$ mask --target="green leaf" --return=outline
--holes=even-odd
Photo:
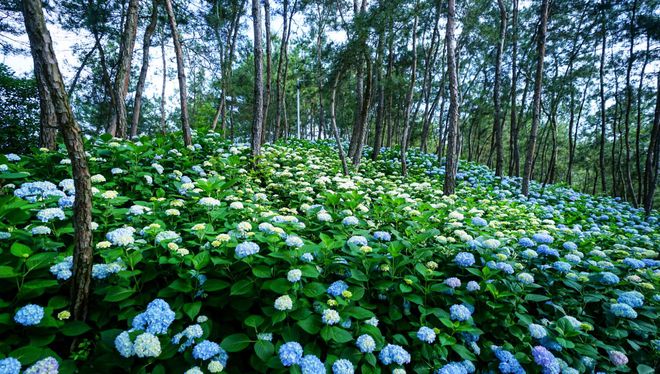
[[[237,282],[233,284],[230,291],[230,295],[241,295],[248,294],[252,289],[252,281],[246,280],[245,279]]]
[[[244,334],[240,333],[238,334],[234,334],[226,337],[219,345],[228,352],[238,352],[244,349],[249,345],[251,341],[249,337]]]
[[[642,364],[641,364],[637,366],[637,373],[640,374],[651,374],[655,373],[655,369],[652,368],[652,367]]]
[[[272,268],[264,265],[259,265],[261,266],[256,266],[252,268],[252,272],[256,277],[260,278],[264,278],[268,279],[272,278]]]
[[[317,297],[325,293],[326,291],[326,287],[322,284],[317,282],[313,282],[306,285],[303,289],[303,293],[307,296],[312,298]]]
[[[310,316],[297,322],[297,323],[303,330],[309,334],[313,335],[317,334],[321,329],[321,323],[319,319],[315,314]]]
[[[11,247],[10,250],[11,254],[12,254],[17,257],[26,258],[30,256],[31,253],[32,255],[32,250],[27,246],[23,244],[18,242],[14,242]]]
[[[541,302],[546,301],[551,299],[547,296],[535,294],[528,294],[526,295],[525,296],[525,300],[528,301],[537,302]]]
[[[368,319],[374,316],[374,313],[364,308],[360,307],[351,307],[346,310],[346,313],[350,316],[360,320],[367,319]]]
[[[265,320],[262,316],[256,315],[251,315],[244,320],[244,324],[251,327],[256,328],[262,324]]]
[[[261,360],[265,362],[266,361],[274,354],[274,346],[271,342],[262,340],[260,340],[255,343],[254,348],[256,354]]]
[[[177,279],[171,283],[168,287],[169,288],[182,293],[189,293],[193,291],[193,287],[188,279]]]
[[[9,266],[0,266],[0,279],[5,278],[12,278],[18,276],[16,275],[19,275],[14,272],[14,268]]]
[[[351,333],[339,327],[332,327],[332,339],[337,342],[340,343],[346,343],[354,339],[353,338],[351,334]]]
[[[134,294],[134,290],[121,287],[117,286],[114,286],[109,288],[104,299],[104,301],[114,302],[118,302],[124,300],[128,298]]]
[[[208,292],[218,291],[220,290],[228,288],[230,285],[230,283],[222,280],[216,279],[209,279],[204,283],[203,288]]]
[[[190,318],[192,320],[199,314],[202,304],[200,301],[196,301],[196,302],[184,304],[183,309],[184,311]]]
[[[64,324],[59,330],[63,335],[68,336],[78,336],[83,334],[92,328],[85,323],[81,321],[71,321]]]
[[[454,350],[459,356],[465,360],[474,361],[476,358],[473,353],[468,350],[467,348],[462,345],[456,344],[452,345],[451,346],[452,350]]]

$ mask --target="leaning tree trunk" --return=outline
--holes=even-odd
[[[255,76],[254,81],[254,102],[252,128],[252,153],[253,161],[256,165],[261,152],[261,136],[263,129],[263,61],[262,40],[261,17],[259,0],[252,0],[252,11],[254,35],[254,72]]]
[[[411,120],[410,118],[412,103],[415,82],[416,78],[417,60],[416,46],[417,44],[417,30],[418,18],[416,15],[413,22],[412,35],[412,53],[413,57],[410,82],[406,96],[406,104],[404,115],[404,125],[401,148],[401,171],[403,176],[407,177],[407,165],[406,154],[408,143],[408,136],[410,129],[410,124]]]
[[[174,12],[172,6],[171,0],[164,0],[168,16],[177,62],[177,72],[179,84],[181,112],[181,120],[184,144],[186,146],[192,145],[191,133],[187,105],[187,91],[185,71],[183,60],[183,54],[177,30],[177,26]]]
[[[496,150],[496,165],[495,172],[496,176],[502,176],[504,159],[503,152],[503,128],[500,104],[500,81],[502,57],[506,35],[506,27],[507,15],[503,1],[504,0],[498,0],[498,3],[500,15],[500,30],[499,39],[496,52],[495,72],[493,98],[494,106],[494,143]]]
[[[517,41],[518,35],[517,31],[518,25],[518,0],[513,0],[512,31],[512,70],[510,102],[511,107],[510,122],[510,137],[509,141],[510,147],[510,158],[508,172],[509,176],[514,175],[515,157],[517,157],[518,148],[516,109],[517,87]]]
[[[338,71],[333,82],[331,95],[330,108],[331,124],[333,132],[337,146],[340,159],[342,167],[343,175],[348,177],[348,168],[346,158],[337,126],[336,121],[336,94],[341,75],[341,71],[339,68]]]
[[[47,86],[44,82],[48,77],[44,77],[39,66],[35,64],[35,75],[39,94],[40,118],[39,147],[51,150],[55,150],[57,146],[56,141],[58,125],[54,105],[52,101],[50,92],[48,90]]]
[[[660,167],[660,74],[657,74],[656,87],[656,102],[653,125],[650,137],[645,168],[645,186],[644,209],[647,215],[649,215],[653,206],[653,200],[657,183],[658,170]]]
[[[522,194],[528,197],[530,180],[532,176],[533,168],[533,160],[535,152],[537,138],[538,126],[540,121],[541,101],[541,95],[543,72],[543,62],[545,54],[545,43],[547,27],[548,13],[548,4],[549,0],[543,0],[541,5],[540,24],[538,33],[537,54],[537,60],[535,76],[535,83],[533,101],[532,124],[529,137],[526,155],[523,178],[522,185]]]
[[[127,126],[127,114],[125,101],[129,84],[132,56],[136,38],[139,8],[139,0],[130,0],[128,6],[128,11],[119,50],[119,63],[115,77],[113,88],[113,94],[115,97],[115,106],[113,109],[107,129],[108,134],[122,138],[126,138]]]
[[[142,65],[136,89],[130,134],[131,138],[135,137],[137,133],[140,116],[141,105],[142,97],[147,75],[149,62],[149,51],[152,37],[156,27],[157,23],[158,10],[157,5],[157,0],[152,0],[152,9],[150,21],[145,31],[143,41],[143,48]]]
[[[448,140],[443,191],[444,195],[452,195],[455,191],[456,176],[458,160],[459,156],[458,151],[458,135],[459,131],[458,126],[459,115],[457,65],[456,60],[454,27],[455,19],[455,0],[448,0],[448,14],[446,28],[447,62],[447,66],[449,81],[450,100],[448,124],[447,139]]]
[[[42,78],[41,84],[45,85],[55,110],[55,118],[63,137],[72,166],[74,183],[76,194],[73,208],[74,214],[74,234],[73,277],[71,284],[71,305],[72,315],[75,320],[85,320],[87,315],[90,289],[93,258],[91,222],[92,218],[92,199],[90,174],[80,129],[74,119],[52,44],[52,40],[46,25],[40,0],[22,0],[23,17],[30,43],[31,51],[35,67],[39,71]]]

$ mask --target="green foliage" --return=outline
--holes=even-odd
[[[6,152],[23,153],[38,145],[39,123],[39,105],[38,92],[34,78],[24,78],[16,77],[13,71],[4,64],[0,64],[0,147]]]

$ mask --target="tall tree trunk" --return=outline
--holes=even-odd
[[[129,0],[128,8],[119,51],[119,63],[115,77],[113,89],[113,93],[115,97],[115,106],[111,115],[107,130],[109,134],[122,138],[126,138],[127,132],[127,115],[125,102],[129,84],[132,58],[136,38],[139,7],[139,0]]]
[[[73,208],[74,216],[74,233],[73,278],[71,285],[71,305],[72,315],[75,320],[85,320],[87,315],[93,259],[91,222],[92,218],[92,204],[91,181],[82,137],[80,129],[76,123],[70,107],[62,78],[54,51],[50,35],[47,29],[40,0],[22,0],[22,6],[23,17],[30,43],[31,51],[35,67],[43,79],[40,83],[45,85],[51,99],[55,112],[56,121],[62,134],[72,166],[74,183],[76,194]]]
[[[651,131],[649,145],[647,151],[647,155],[645,169],[645,189],[644,208],[647,215],[649,215],[653,206],[653,200],[657,183],[658,170],[660,167],[660,74],[656,74],[656,103],[654,115],[653,126]]]
[[[518,0],[513,0],[512,25],[512,70],[510,102],[511,108],[510,129],[510,159],[508,173],[510,175],[517,175],[520,173],[516,169],[516,157],[518,157],[518,142],[517,125],[516,110],[517,88],[517,59],[518,37],[518,20],[519,4]]]
[[[83,69],[84,69],[87,64],[89,60],[96,50],[98,45],[96,42],[93,47],[86,53],[80,65],[76,71],[76,73],[68,90],[67,91],[67,97],[71,97],[77,86],[78,81]]]
[[[263,0],[264,4],[265,31],[266,55],[266,77],[263,108],[263,123],[268,124],[268,117],[271,93],[272,71],[272,57],[271,38],[270,5],[269,0]],[[265,133],[267,132],[262,130],[261,135],[261,143],[265,144]]]
[[[604,0],[601,0],[601,26],[602,24],[601,37],[601,51],[599,73],[599,84],[600,106],[601,125],[600,130],[599,164],[600,172],[601,190],[604,194],[607,190],[606,175],[605,160],[606,122],[604,76],[604,71],[606,47],[606,41],[605,10]]]
[[[158,11],[157,0],[152,0],[152,8],[150,21],[145,31],[143,41],[142,67],[141,68],[135,94],[134,104],[130,134],[131,138],[135,137],[137,133],[140,116],[141,105],[142,97],[147,75],[149,62],[149,53],[151,40],[157,24]]]
[[[57,146],[56,141],[58,125],[55,109],[51,96],[45,81],[48,78],[43,75],[39,65],[35,64],[34,66],[36,83],[39,93],[40,117],[39,147],[51,150],[55,150]]]
[[[341,74],[341,70],[339,68],[338,71],[333,82],[331,95],[330,108],[331,124],[333,132],[337,146],[340,159],[342,167],[342,171],[344,176],[348,176],[348,168],[347,163],[342,144],[339,132],[337,127],[336,120],[336,94]]]
[[[166,88],[167,76],[167,71],[165,49],[165,36],[164,31],[161,34],[161,51],[163,71],[163,76],[161,93],[160,106],[160,125],[161,131],[164,135],[166,132],[166,122],[165,99]]]
[[[540,15],[540,24],[538,33],[537,56],[537,60],[535,76],[535,82],[533,102],[532,122],[527,149],[523,179],[522,184],[522,191],[523,195],[528,196],[529,192],[529,185],[533,170],[532,165],[535,152],[537,138],[538,126],[540,121],[541,103],[541,95],[543,72],[543,62],[545,54],[545,43],[547,27],[548,13],[548,4],[549,0],[542,0]]]
[[[407,177],[407,165],[406,156],[408,141],[408,134],[410,130],[410,124],[411,120],[410,118],[414,88],[416,78],[417,62],[417,31],[418,17],[416,14],[413,21],[412,36],[412,50],[413,58],[411,70],[410,81],[407,93],[406,94],[406,104],[404,115],[404,127],[401,148],[401,171],[403,176]]]
[[[506,36],[506,29],[507,13],[504,5],[503,0],[498,0],[498,3],[500,15],[500,30],[499,39],[496,52],[495,75],[493,98],[494,102],[494,142],[496,150],[496,163],[495,174],[498,176],[502,176],[504,159],[503,152],[503,137],[501,112],[500,103],[500,82],[502,55]]]
[[[171,0],[164,0],[165,2],[167,12],[176,56],[177,66],[177,73],[179,84],[181,115],[181,121],[184,144],[186,146],[192,145],[191,132],[188,113],[187,102],[187,91],[185,70],[183,62],[183,54],[178,34],[176,20],[172,5]]]
[[[366,85],[364,88],[363,98],[359,118],[358,127],[362,130],[357,141],[355,151],[353,155],[352,162],[356,169],[359,168],[363,149],[369,129],[368,119],[371,101],[372,87],[372,63],[367,51],[364,51],[367,70],[366,71]]]
[[[447,154],[445,166],[445,174],[443,192],[446,195],[453,195],[455,190],[456,176],[459,156],[458,149],[458,142],[459,128],[458,124],[459,116],[457,65],[456,60],[454,27],[455,19],[455,0],[448,0],[448,12],[446,28],[447,62],[447,67],[449,80],[450,102],[448,124],[448,139]]]
[[[649,53],[650,45],[650,34],[647,33],[646,44],[645,57],[640,74],[637,98],[637,106],[636,129],[635,143],[636,167],[638,182],[638,194],[640,202],[643,204],[644,197],[643,192],[643,186],[644,182],[641,167],[641,150],[640,139],[642,123],[641,124],[642,106],[643,86],[646,67],[648,63],[650,52]]]
[[[276,94],[277,104],[275,118],[275,127],[273,135],[273,140],[275,141],[279,139],[281,135],[281,125],[284,108],[285,85],[284,71],[284,67],[287,58],[288,30],[289,26],[288,21],[288,14],[289,0],[283,0],[283,23],[282,38],[280,44],[280,48],[276,81]]]
[[[385,100],[385,90],[383,82],[383,76],[382,72],[383,68],[382,64],[383,56],[385,52],[384,45],[384,32],[381,31],[379,37],[377,49],[378,49],[378,55],[376,67],[377,96],[377,109],[375,123],[374,143],[371,157],[373,161],[377,160],[382,145],[384,122]]]
[[[637,0],[634,0],[632,6],[631,12],[629,36],[630,38],[629,55],[627,63],[626,76],[626,100],[625,109],[624,130],[625,152],[625,162],[624,166],[626,187],[630,196],[630,199],[634,207],[638,207],[638,203],[635,190],[633,186],[630,168],[631,157],[630,155],[631,149],[629,136],[630,134],[630,113],[632,108],[633,92],[632,85],[630,81],[632,68],[634,60],[634,50],[635,22],[637,7]]]
[[[317,40],[317,80],[318,100],[319,122],[317,138],[318,140],[322,139],[325,127],[325,120],[323,102],[323,76],[322,53],[322,38],[324,31],[324,25],[323,12],[320,4],[317,4],[318,13],[317,15],[319,20]]]
[[[423,121],[420,145],[420,150],[427,153],[431,119],[434,108],[430,108],[431,85],[433,78],[431,73],[437,59],[437,54],[439,49],[437,46],[437,42],[439,38],[439,22],[441,11],[441,2],[438,0],[435,11],[435,15],[434,26],[429,47],[425,57],[423,87],[424,105]]]
[[[254,98],[252,129],[252,152],[253,162],[256,164],[261,153],[261,136],[263,129],[263,61],[261,19],[260,7],[259,0],[252,0],[252,11],[254,38]]]

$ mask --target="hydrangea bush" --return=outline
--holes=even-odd
[[[73,270],[72,211],[75,194],[64,149],[0,158],[0,218],[0,373],[57,372],[216,373],[220,372],[375,373],[471,373],[475,372],[530,373],[626,372],[651,373],[660,365],[658,322],[660,275],[658,214],[644,217],[641,211],[613,198],[584,195],[562,186],[532,185],[529,199],[521,196],[519,178],[497,178],[484,166],[466,163],[460,165],[456,195],[442,196],[443,167],[434,155],[409,152],[409,177],[404,180],[399,173],[398,151],[385,149],[377,162],[365,158],[359,173],[344,178],[331,143],[298,141],[266,146],[258,168],[250,168],[249,148],[221,140],[218,135],[198,133],[193,146],[183,148],[175,134],[124,142],[104,135],[88,142],[94,199],[93,219],[95,252],[92,291],[87,322],[70,320],[68,293]]]

